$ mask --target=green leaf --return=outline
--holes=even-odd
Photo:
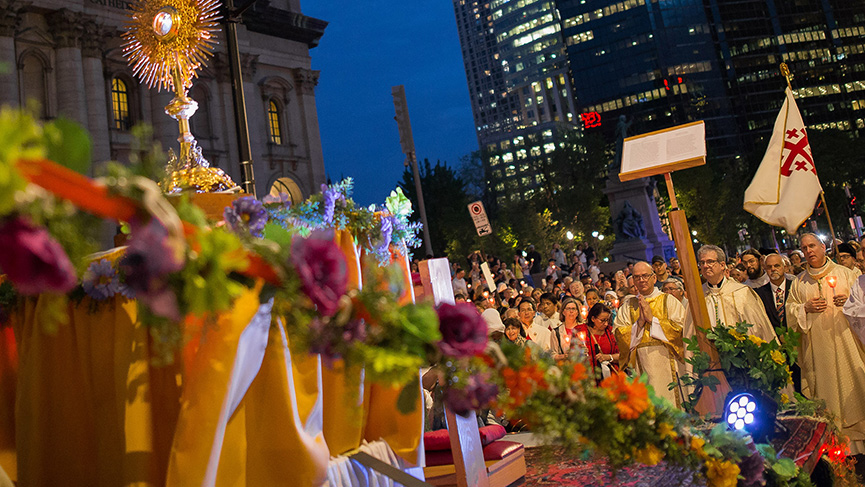
[[[385,206],[392,215],[399,216],[404,216],[406,217],[411,215],[413,210],[412,209],[411,202],[404,194],[401,188],[397,187],[385,201]]]
[[[287,247],[291,245],[292,236],[290,232],[280,225],[275,223],[270,222],[265,225],[264,232],[264,236],[266,239],[274,241],[282,247]]]
[[[412,381],[405,385],[398,395],[397,402],[397,408],[400,413],[405,415],[414,411],[417,406],[420,393],[419,386],[416,382]]]
[[[793,478],[797,475],[799,470],[797,466],[793,460],[788,458],[780,458],[776,464],[772,465],[772,470],[777,474],[784,480]]]
[[[88,175],[91,164],[91,142],[87,131],[75,122],[61,117],[43,125],[43,132],[47,158],[81,174]]]

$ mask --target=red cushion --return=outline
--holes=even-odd
[[[451,449],[447,428],[435,431],[425,432],[423,437],[424,447],[427,452],[436,451],[448,451]]]
[[[492,424],[479,428],[479,431],[482,445],[485,446],[490,444],[497,440],[501,439],[505,436],[506,432],[504,427],[498,424]]]
[[[504,440],[494,441],[495,442],[483,448],[484,457],[484,461],[497,461],[523,450],[524,446],[521,443]],[[448,451],[427,451],[425,456],[426,460],[426,466],[429,467],[453,464],[453,457],[452,453],[449,449]]]

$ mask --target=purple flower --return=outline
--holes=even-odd
[[[437,309],[440,330],[443,338],[439,343],[439,347],[443,354],[455,357],[473,356],[484,351],[487,343],[487,326],[485,321],[476,310],[475,306],[469,303],[463,303],[452,305],[443,302]]]
[[[6,274],[21,294],[38,294],[43,292],[66,293],[76,286],[77,280],[74,268],[61,245],[53,239],[45,228],[37,227],[21,217],[11,217],[0,223],[0,271]]]
[[[262,203],[266,205],[280,205],[286,208],[290,207],[291,203],[291,195],[287,193],[283,192],[279,192],[278,196],[273,196],[269,194],[262,199]]]
[[[335,325],[332,321],[326,322],[319,318],[314,318],[309,325],[310,337],[310,352],[321,355],[326,365],[331,366],[334,360],[340,358],[346,347],[352,342],[365,340],[366,336],[365,324],[363,320],[353,320],[342,326]]]
[[[251,196],[245,196],[237,199],[233,201],[231,206],[224,209],[223,217],[230,229],[236,233],[247,231],[254,236],[261,237],[268,218],[268,214],[262,203]]]
[[[485,408],[498,394],[498,386],[490,382],[488,373],[478,373],[470,376],[464,385],[457,383],[451,384],[444,392],[443,399],[446,406],[455,413],[464,416],[471,410],[479,410]]]
[[[301,289],[312,301],[322,315],[331,316],[337,311],[339,298],[346,293],[348,277],[345,257],[339,248],[331,239],[323,238],[327,234],[316,232],[309,238],[294,237],[292,243],[290,260],[298,274],[301,282]]]
[[[82,286],[86,294],[92,298],[98,300],[104,300],[109,298],[120,292],[121,285],[117,271],[107,259],[91,262],[84,274],[82,281]]]
[[[742,458],[739,463],[740,473],[743,479],[740,483],[744,487],[759,487],[766,484],[764,473],[765,468],[763,458],[758,451],[753,441],[749,440],[747,446],[751,454],[747,457]]]
[[[180,249],[173,247],[166,228],[155,218],[146,225],[132,230],[132,239],[126,254],[120,263],[120,267],[124,273],[127,286],[134,292],[136,297],[149,307],[153,313],[176,321],[181,319],[176,296],[169,285],[168,279],[169,275],[182,269],[184,263]]]
[[[324,211],[323,218],[326,223],[331,223],[334,217],[336,204],[337,200],[345,203],[345,197],[339,189],[333,188],[329,188],[327,185],[321,184],[321,190],[324,197],[324,206],[323,204]]]

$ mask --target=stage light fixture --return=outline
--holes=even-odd
[[[774,430],[777,405],[773,400],[758,392],[731,392],[727,397],[723,418],[730,430],[743,430],[750,434],[754,440],[759,442],[767,440]]]

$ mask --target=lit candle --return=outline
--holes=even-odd
[[[586,333],[581,331],[581,332],[578,333],[579,338],[584,342],[586,341]]]
[[[835,293],[835,289],[837,282],[837,278],[834,276],[828,276],[826,280],[832,290],[833,296],[833,298],[836,294]]]
[[[583,305],[581,307],[581,315],[583,319],[585,319],[587,315],[587,306]]]

